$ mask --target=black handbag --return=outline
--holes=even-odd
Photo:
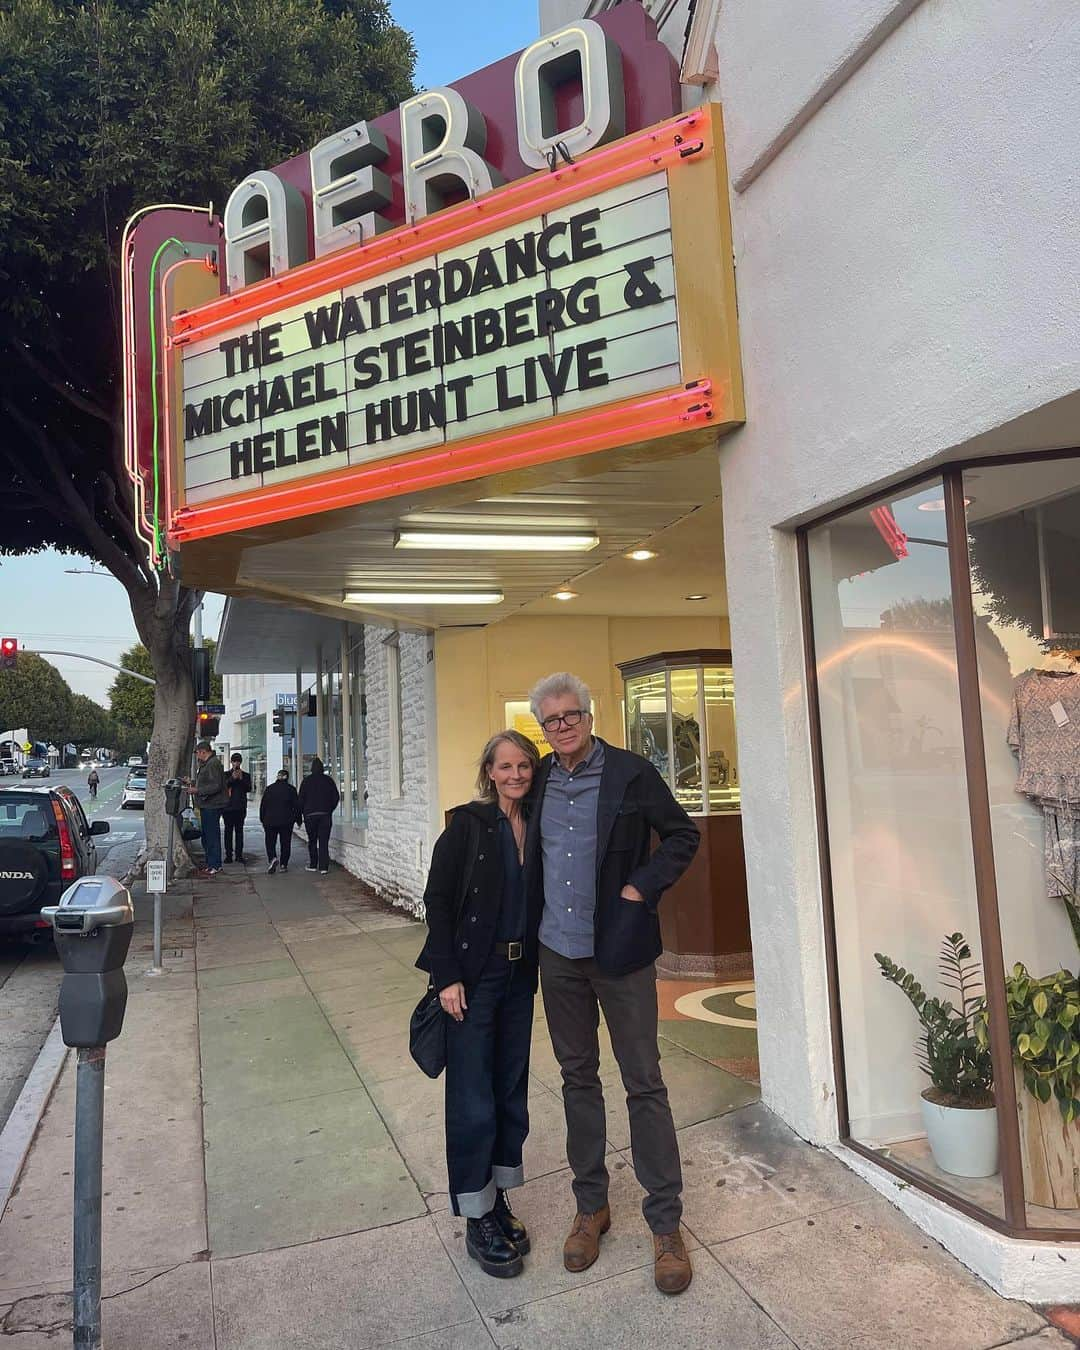
[[[410,1054],[420,1069],[430,1078],[437,1079],[446,1067],[446,1014],[442,1007],[439,994],[430,984],[428,989],[417,1005],[410,1018],[409,1035]]]

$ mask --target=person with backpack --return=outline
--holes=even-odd
[[[285,874],[288,870],[294,826],[302,819],[297,790],[289,781],[288,770],[283,768],[278,771],[275,782],[267,786],[260,801],[259,816],[264,829],[266,851],[268,863],[267,872],[272,875],[279,870]]]
[[[91,769],[87,779],[89,794],[91,799],[96,799],[100,779],[96,769]]]
[[[313,757],[310,772],[303,780],[299,790],[298,799],[308,840],[309,863],[305,870],[327,874],[329,870],[329,841],[332,825],[332,816],[340,801],[340,794],[333,780],[325,771],[325,766],[320,758]]]

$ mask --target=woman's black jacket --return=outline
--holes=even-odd
[[[298,794],[300,809],[304,815],[331,814],[338,806],[340,799],[338,788],[331,777],[324,773],[311,773],[302,780]]]
[[[454,809],[448,826],[435,844],[424,898],[429,935],[415,965],[430,974],[436,991],[461,981],[469,990],[478,980],[493,949],[505,879],[503,853],[498,833],[499,810],[497,804],[473,801]],[[533,915],[534,899],[527,896],[528,914],[525,964],[535,988],[537,915]]]

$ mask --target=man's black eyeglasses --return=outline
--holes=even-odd
[[[540,724],[545,733],[553,732],[561,726],[572,727],[579,725],[583,718],[589,714],[582,710],[571,710],[561,715],[554,715],[543,719]]]

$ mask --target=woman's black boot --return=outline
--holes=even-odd
[[[531,1244],[524,1224],[512,1213],[504,1189],[498,1189],[493,1213],[503,1234],[516,1248],[520,1255],[529,1254]]]
[[[485,1272],[497,1278],[511,1278],[522,1273],[523,1265],[520,1252],[505,1236],[493,1210],[480,1218],[467,1218],[466,1247],[469,1256],[476,1260]]]

